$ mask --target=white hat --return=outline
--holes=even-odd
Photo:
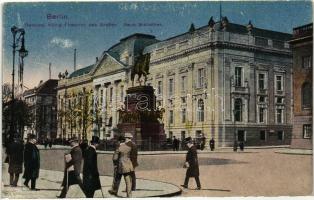
[[[130,133],[128,132],[124,134],[124,137],[127,138],[133,138],[133,135]]]

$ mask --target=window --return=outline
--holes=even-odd
[[[172,139],[173,137],[173,132],[171,131],[169,131],[169,138]]]
[[[200,100],[199,98],[198,103],[197,111],[198,115],[198,120],[199,122],[203,122],[204,120],[204,102],[201,98]]]
[[[310,83],[307,82],[302,85],[301,93],[302,97],[302,107],[303,109],[310,108],[311,108],[312,104],[312,88]]]
[[[103,90],[100,90],[100,94],[99,103],[100,107],[102,107],[103,101]]]
[[[258,84],[259,90],[264,90],[265,88],[265,74],[259,74],[258,77]]]
[[[184,107],[182,110],[181,120],[182,118],[182,123],[185,123],[186,121],[186,110]]]
[[[260,107],[259,110],[259,121],[260,123],[264,123],[265,119],[264,118],[265,112],[265,108]]]
[[[169,113],[169,123],[172,124],[173,124],[173,118],[174,120],[173,116],[174,118],[173,114],[173,110],[170,110]]]
[[[284,42],[282,41],[277,40],[273,40],[273,47],[276,48],[280,49],[284,48]]]
[[[259,98],[259,102],[264,103],[265,101],[265,97],[264,96],[260,96]]]
[[[234,120],[237,121],[241,122],[242,120],[242,99],[238,98],[239,99],[235,99],[234,108]]]
[[[239,130],[238,133],[238,141],[245,141],[245,131],[243,130]]]
[[[284,132],[283,131],[279,131],[277,132],[278,140],[282,140],[280,141],[284,140]]]
[[[268,39],[259,37],[255,37],[255,45],[262,46],[268,46]]]
[[[202,69],[198,69],[198,83],[197,87],[199,88],[203,88],[204,86],[205,73],[204,68],[200,68]]]
[[[202,137],[202,131],[201,130],[197,130],[195,133],[195,138],[199,138]]]
[[[283,102],[283,97],[277,97],[276,99],[276,103],[282,104]]]
[[[122,102],[124,99],[124,86],[121,86],[120,89],[120,98]]]
[[[169,79],[169,97],[173,95],[174,89],[174,80],[173,79]]]
[[[242,85],[242,68],[240,67],[235,67],[235,86],[237,87],[241,87]]]
[[[312,138],[312,125],[310,124],[307,124],[303,125],[303,137],[304,139],[308,139]]]
[[[276,78],[276,90],[279,91],[283,91],[283,77],[281,75],[277,75]]]
[[[157,93],[158,95],[162,95],[162,81],[158,81]]]
[[[186,131],[181,131],[181,141],[184,141],[186,133],[184,132]]]
[[[265,141],[266,139],[266,132],[267,131],[264,130],[260,131],[260,139],[261,141]]]
[[[182,76],[181,79],[181,90],[183,93],[186,89],[186,80],[187,80],[186,76]]]
[[[109,96],[110,103],[112,103],[113,95],[113,88],[111,86],[110,91],[110,95],[109,93],[110,97]]]
[[[312,66],[312,60],[311,56],[303,56],[302,59],[302,68],[306,68],[305,69],[313,67]]]
[[[181,97],[182,103],[182,104],[186,104],[186,97]]]
[[[280,109],[276,109],[276,115],[277,121],[276,119],[277,123],[283,123],[283,109],[279,108]]]

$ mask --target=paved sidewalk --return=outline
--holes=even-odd
[[[7,172],[7,164],[2,165],[2,193],[1,197],[4,198],[29,199],[42,198],[56,198],[56,196],[60,194],[61,187],[60,187],[63,176],[63,172],[54,171],[46,170],[40,170],[40,177],[37,181],[36,187],[41,190],[37,191],[31,191],[26,187],[21,185],[25,179],[20,179],[17,187],[12,187],[8,185],[9,181],[9,175]],[[132,193],[133,197],[152,197],[173,196],[178,195],[182,192],[180,188],[172,184],[168,183],[141,179],[137,179],[137,190]],[[105,198],[110,198],[116,197],[109,194],[108,191],[111,187],[112,181],[112,177],[106,176],[101,176],[101,182],[103,194]],[[67,198],[83,198],[85,197],[78,185],[70,186],[67,196]],[[117,197],[126,197],[125,186],[123,178],[122,178],[119,192]],[[102,194],[100,190],[97,190],[95,193],[94,198],[102,198]]]
[[[286,148],[282,149],[275,151],[277,153],[288,154],[303,155],[312,155],[313,153],[314,152],[310,149],[297,149],[289,148]]]

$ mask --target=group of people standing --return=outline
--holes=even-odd
[[[6,148],[6,152],[7,156],[6,161],[9,165],[8,171],[10,175],[10,186],[16,187],[19,179],[19,175],[23,172],[23,162],[24,164],[24,172],[23,177],[25,180],[24,185],[32,190],[38,190],[36,187],[36,180],[39,176],[40,160],[40,156],[39,151],[36,145],[37,140],[35,135],[30,135],[27,140],[27,142],[25,145],[22,139],[18,138],[14,138],[13,141],[8,144]],[[31,187],[29,187],[29,182],[31,182]]]
[[[65,155],[65,164],[64,177],[62,183],[62,189],[60,194],[57,198],[65,198],[68,190],[71,185],[78,184],[81,189],[87,198],[93,198],[96,190],[101,190],[101,186],[97,164],[97,156],[96,149],[99,143],[99,138],[94,135],[88,147],[82,149],[79,145],[78,140],[74,139],[70,141],[71,149],[69,153]],[[122,176],[124,176],[126,187],[127,197],[132,197],[132,193],[136,188],[136,182],[135,169],[138,165],[137,160],[137,149],[136,144],[132,142],[132,133],[125,133],[124,136],[119,137],[119,140],[114,153],[113,156],[114,174],[112,188],[108,192],[113,195],[117,196],[120,183]],[[80,176],[82,160],[84,160],[83,169],[83,181]]]

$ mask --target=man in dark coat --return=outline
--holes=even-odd
[[[83,183],[85,190],[87,199],[88,198],[93,198],[96,190],[101,189],[98,167],[97,166],[97,157],[96,148],[99,143],[99,139],[97,136],[93,136],[92,139],[90,146],[85,149],[85,153],[83,155],[84,159],[83,172]]]
[[[28,184],[30,180],[31,182],[31,190],[39,190],[37,189],[36,188],[36,179],[37,179],[39,175],[40,163],[40,156],[39,151],[36,145],[37,140],[35,135],[30,135],[27,144],[25,145],[24,154],[24,169],[25,167],[23,178],[25,178],[24,186],[29,187]]]
[[[212,138],[209,143],[209,144],[211,151],[214,151],[215,147],[215,140]]]
[[[10,175],[10,185],[14,187],[16,187],[18,182],[20,172],[21,173],[22,173],[23,161],[23,157],[24,145],[20,139],[19,138],[15,138],[14,141],[9,144],[7,149],[7,153],[9,161],[9,166],[8,171]]]
[[[190,177],[194,177],[197,185],[197,187],[196,189],[200,190],[201,188],[201,186],[199,178],[199,167],[198,163],[197,150],[195,146],[193,144],[191,137],[189,137],[185,139],[186,145],[187,143],[188,151],[186,157],[186,161],[184,165],[185,168],[187,168],[185,180],[183,185],[181,185],[182,187],[187,188],[188,188],[188,184],[189,180]]]
[[[178,151],[179,142],[177,138],[174,136],[173,137],[173,151]]]
[[[137,145],[133,142],[132,141],[133,135],[130,133],[126,133],[124,137],[130,139],[126,141],[126,145],[127,145],[132,148],[131,149],[130,158],[134,169],[135,170],[130,173],[132,182],[132,191],[135,191],[136,189],[136,180],[135,169],[138,165],[138,161],[137,160],[138,154]]]
[[[82,180],[80,176],[82,159],[82,151],[80,147],[77,139],[73,139],[69,141],[72,148],[70,152],[70,153],[65,155],[65,169],[64,176],[62,184],[63,188],[61,192],[60,196],[56,196],[59,198],[65,198],[68,190],[69,186],[76,184],[78,184],[85,195],[86,195]]]

